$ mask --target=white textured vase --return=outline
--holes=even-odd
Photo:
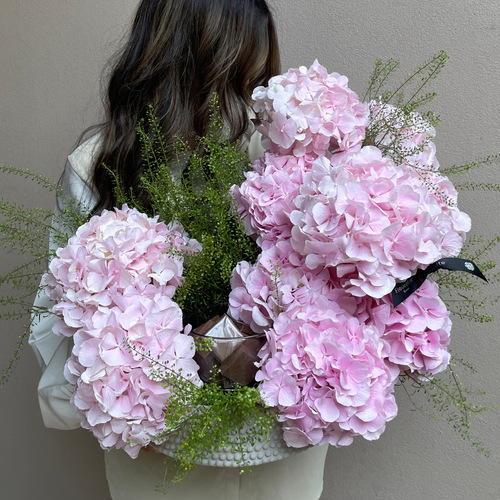
[[[255,466],[280,460],[288,457],[304,450],[304,448],[299,449],[288,447],[284,441],[282,435],[281,425],[277,423],[269,432],[269,438],[267,442],[263,440],[255,442],[254,445],[248,444],[244,449],[244,454],[237,452],[233,452],[230,447],[217,450],[207,457],[200,460],[197,464],[205,466],[226,467],[242,467],[242,461],[245,466]],[[181,443],[184,435],[181,429],[174,433],[163,443],[153,445],[157,450],[166,455],[175,458],[175,450]],[[247,429],[245,426],[239,435],[244,434]],[[230,437],[237,438],[237,434],[232,434]]]

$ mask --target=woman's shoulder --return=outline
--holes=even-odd
[[[97,199],[97,195],[93,187],[92,176],[92,167],[98,154],[101,141],[101,134],[97,133],[79,145],[68,157],[63,175],[61,179],[61,184],[62,192],[66,198],[75,200],[79,203],[82,213],[88,213],[96,203]],[[60,210],[64,207],[64,197],[58,197],[57,205]]]
[[[92,167],[99,152],[99,148],[101,143],[101,134],[97,133],[78,146],[68,157],[68,161],[70,165],[75,172],[86,184],[91,185],[92,171]]]

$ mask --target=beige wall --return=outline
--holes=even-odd
[[[500,73],[500,3],[496,0],[412,0],[355,0],[336,2],[329,0],[272,0],[279,28],[284,68],[312,63],[315,57],[330,70],[348,75],[352,89],[362,91],[375,58],[399,57],[407,68],[442,48],[450,54],[450,61],[435,86],[440,95],[435,105],[443,120],[436,139],[441,164],[448,165],[499,151]],[[56,180],[79,133],[98,117],[100,72],[134,10],[137,0],[0,0],[0,161],[39,170]],[[412,411],[404,394],[398,392],[399,414],[378,442],[369,442],[359,439],[349,448],[329,450],[323,500],[374,499],[500,499],[500,411],[487,413],[473,424],[473,432],[491,447],[491,458],[484,458],[445,425]],[[0,499],[107,499],[101,452],[91,436],[84,431],[60,432],[42,428],[35,393],[39,367],[28,348],[0,399]],[[480,369],[473,381],[489,393],[483,400],[495,405],[500,401],[498,354],[500,350],[499,322],[483,326],[456,321],[451,345],[457,354],[467,358]],[[499,232],[498,193],[463,193],[460,206],[471,214],[477,232]],[[35,202],[49,208],[54,201],[33,187],[1,178],[0,195]],[[1,324],[0,362],[3,366],[20,331],[20,324]],[[477,174],[482,179],[499,179],[497,166]],[[15,261],[15,256],[2,257],[0,273]],[[491,293],[500,294],[499,286],[491,286]]]

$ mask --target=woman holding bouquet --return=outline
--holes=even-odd
[[[138,184],[143,170],[137,127],[151,104],[161,125],[167,146],[172,146],[177,135],[195,147],[196,138],[206,134],[210,120],[210,102],[214,93],[218,94],[222,114],[231,140],[239,140],[253,161],[261,154],[260,140],[249,114],[252,90],[279,72],[279,54],[273,18],[264,0],[141,0],[130,35],[119,54],[111,74],[105,104],[105,118],[92,137],[78,147],[69,157],[61,181],[63,192],[81,205],[83,211],[99,214],[104,208],[110,210],[117,205],[109,170],[116,172],[124,186],[144,206],[148,206],[148,197]],[[169,488],[166,497],[185,499],[318,499],[321,493],[326,447],[311,448],[279,462],[254,467],[252,473],[240,475],[238,468],[197,467],[184,481]],[[59,429],[74,429],[80,426],[80,416],[70,400],[74,388],[64,378],[64,367],[72,349],[72,339],[52,334],[53,317],[43,317],[33,326],[30,341],[44,371],[38,389],[42,415],[46,426]],[[119,449],[105,452],[106,472],[112,498],[118,500],[166,498],[153,490],[161,480],[165,468],[163,455],[142,451],[135,461]],[[49,306],[51,302],[42,291],[36,300],[36,305]]]

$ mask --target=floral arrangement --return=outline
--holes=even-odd
[[[409,120],[402,113],[393,125],[395,108],[378,102],[362,103],[347,86],[347,79],[336,73],[329,74],[317,61],[309,68],[294,69],[270,80],[268,87],[254,90],[254,108],[262,120],[261,132],[269,152],[252,167],[241,187],[234,187],[234,196],[248,232],[254,236],[263,250],[256,263],[236,266],[229,310],[236,319],[250,323],[256,331],[267,331],[268,344],[261,350],[262,366],[256,378],[265,403],[277,408],[287,444],[297,447],[322,444],[349,445],[356,434],[372,440],[378,438],[397,411],[393,390],[401,370],[424,375],[437,374],[449,365],[447,348],[451,326],[447,309],[439,297],[436,283],[427,283],[402,306],[393,311],[390,294],[397,283],[440,258],[459,255],[471,219],[456,207],[456,192],[448,178],[439,174],[433,141],[434,128],[414,112]],[[398,163],[381,148],[363,143],[370,122],[382,121],[400,129],[403,139],[399,146],[407,152]],[[272,289],[276,266],[281,271],[276,285],[280,301],[272,295],[262,297],[262,290]],[[382,126],[380,144],[390,149],[394,141]]]
[[[195,349],[193,339],[184,333],[181,308],[171,299],[181,280],[183,268],[182,254],[189,255],[201,249],[199,243],[189,237],[179,225],[162,223],[124,205],[123,210],[105,211],[80,227],[64,248],[59,249],[49,265],[46,293],[55,303],[51,311],[60,318],[52,328],[55,334],[73,337],[74,347],[65,367],[65,378],[76,387],[71,401],[82,414],[81,427],[89,429],[105,448],[122,448],[135,459],[142,447],[150,443],[151,437],[165,431],[164,407],[169,397],[170,388],[159,383],[152,374],[151,363],[139,353],[146,352],[159,363],[168,364],[171,369],[182,373],[185,379],[197,385],[202,384],[197,375],[198,366],[193,360]],[[127,349],[129,342],[136,350]]]
[[[419,113],[415,110],[434,96],[417,92],[406,102],[400,92],[382,92],[383,84],[397,65],[378,61],[363,101],[348,87],[346,77],[328,72],[317,61],[309,68],[301,67],[270,79],[268,86],[255,89],[253,98],[266,153],[249,167],[247,157],[222,137],[225,129],[215,101],[212,127],[193,152],[180,140],[169,157],[152,111],[139,130],[147,166],[141,185],[152,201],[149,212],[121,188],[120,179],[115,179],[118,208],[82,222],[71,205],[61,213],[61,222],[74,237],[58,234],[59,251],[37,254],[33,264],[48,255],[51,259],[45,292],[56,302],[51,312],[59,317],[54,333],[74,337],[74,348],[64,374],[75,387],[73,402],[82,415],[82,426],[92,431],[104,448],[122,448],[133,457],[148,443],[162,440],[186,421],[190,430],[176,455],[186,471],[202,456],[224,446],[240,447],[228,437],[250,421],[249,441],[265,438],[276,419],[282,424],[284,442],[295,448],[328,443],[337,446],[349,445],[355,436],[376,440],[397,412],[394,384],[409,381],[419,387],[444,388],[440,403],[445,412],[457,407],[461,433],[468,438],[468,416],[483,409],[467,401],[465,388],[439,385],[437,374],[450,369],[450,312],[438,291],[467,293],[477,287],[466,275],[454,279],[440,273],[434,281],[427,281],[395,308],[390,295],[397,284],[442,258],[462,256],[470,260],[484,256],[499,238],[464,244],[471,219],[457,207],[457,193],[447,175],[496,161],[495,157],[446,170],[439,167],[433,140],[438,119],[431,113]],[[266,343],[259,352],[254,385],[226,391],[218,385],[219,367],[214,366],[213,381],[200,381],[191,329],[225,312],[257,334],[266,333]],[[49,227],[46,212],[33,213],[7,204],[2,209],[11,221],[1,227],[10,243],[43,220],[42,231]],[[417,77],[427,82],[437,75],[448,58],[441,52],[407,79],[405,85]],[[492,319],[469,306],[466,295],[458,314],[482,321]],[[3,166],[3,170],[41,180],[39,176]],[[18,285],[19,273],[12,272],[1,280]],[[481,258],[479,263],[486,272],[496,264]],[[2,302],[8,306],[18,303],[12,296]],[[24,233],[15,230],[21,222],[29,229]],[[208,339],[203,348],[211,350],[214,344]]]

